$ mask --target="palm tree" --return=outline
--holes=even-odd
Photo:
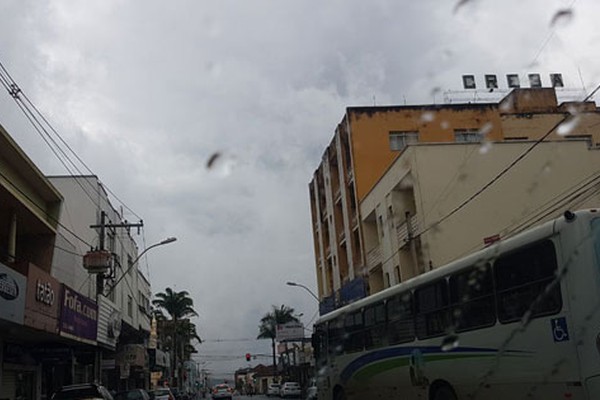
[[[189,292],[185,291],[176,292],[167,287],[164,292],[156,293],[156,299],[152,302],[154,306],[158,307],[156,314],[161,315],[163,309],[172,319],[162,321],[165,328],[170,326],[171,340],[170,346],[173,350],[174,369],[178,369],[178,361],[179,353],[181,353],[181,357],[189,356],[190,352],[188,347],[192,339],[197,338],[198,342],[200,339],[196,332],[195,325],[190,322],[189,318],[198,315],[193,306],[193,299],[189,296]],[[181,337],[182,341],[178,340]]]
[[[279,308],[273,305],[272,307],[272,311],[266,314],[261,318],[259,328],[259,334],[256,339],[271,339],[272,343],[273,373],[275,373],[277,367],[276,362],[275,342],[276,336],[276,329],[277,325],[292,322],[299,322],[298,318],[294,314],[295,310],[289,306],[281,305]]]

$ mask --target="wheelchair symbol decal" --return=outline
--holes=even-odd
[[[554,342],[563,342],[569,340],[569,334],[566,320],[565,316],[560,318],[556,318],[551,320],[552,331]]]

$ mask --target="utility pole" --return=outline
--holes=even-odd
[[[101,211],[100,220],[100,225],[91,225],[90,228],[95,229],[100,229],[99,246],[99,251],[105,251],[105,240],[106,228],[124,228],[129,229],[133,227],[138,229],[138,235],[143,225],[143,221],[141,220],[137,223],[130,223],[126,221],[119,223],[115,224],[106,222],[106,213],[103,211]],[[99,295],[103,293],[104,287],[104,278],[106,277],[104,273],[98,273],[96,276],[96,286],[97,300]],[[111,275],[113,272],[111,270]]]

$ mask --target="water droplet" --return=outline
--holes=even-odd
[[[437,86],[431,89],[430,94],[432,96],[434,96],[438,95],[442,91],[441,87]]]
[[[435,118],[435,114],[432,112],[425,112],[421,114],[421,116],[420,120],[425,123],[432,122]]]
[[[218,160],[221,156],[221,154],[218,150],[217,152],[213,153],[209,158],[206,165],[206,168],[209,169],[213,168]]]
[[[488,133],[490,133],[493,128],[493,123],[491,122],[487,122],[479,129],[479,133],[483,136],[485,137]]]
[[[459,339],[457,335],[451,334],[446,336],[443,340],[441,345],[441,349],[443,352],[447,352],[452,350],[458,347],[459,345]]]
[[[492,147],[492,142],[487,140],[484,140],[479,148],[479,153],[483,155],[483,154],[488,154]]]
[[[450,126],[449,122],[444,120],[440,123],[440,127],[443,129],[448,129]]]
[[[453,13],[455,14],[465,5],[471,1],[469,0],[459,0],[456,4],[454,8]]]
[[[563,26],[567,25],[572,21],[573,17],[573,10],[569,8],[565,8],[567,9],[561,9],[556,12],[553,16],[550,23],[550,27],[553,27],[559,25],[559,26]]]
[[[568,118],[565,121],[559,125],[557,130],[557,134],[561,136],[564,136],[570,133],[575,129],[579,122],[579,117],[573,116]]]
[[[318,370],[318,375],[323,376],[325,376],[327,373],[327,368],[328,370],[327,366],[323,367]]]
[[[457,318],[461,317],[462,313],[462,311],[461,310],[457,308],[453,312],[454,317]]]

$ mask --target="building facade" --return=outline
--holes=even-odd
[[[121,213],[112,206],[105,189],[96,176],[49,176],[49,181],[57,188],[64,198],[63,208],[58,235],[61,246],[57,247],[53,261],[52,274],[58,279],[81,290],[86,296],[97,300],[99,307],[99,316],[97,336],[99,345],[103,350],[102,354],[103,362],[102,380],[112,389],[118,390],[136,387],[150,387],[150,375],[148,353],[147,349],[150,332],[150,306],[151,292],[150,283],[139,269],[138,247],[128,227],[112,227],[116,225],[127,225]],[[90,250],[85,243],[93,244],[96,249],[108,250],[112,255],[111,276],[103,282],[103,293],[98,293],[96,276],[84,270],[81,256],[76,261],[77,269],[72,268],[74,254],[85,254]],[[104,229],[98,227],[104,224],[108,226]]]
[[[363,215],[361,204],[407,148],[412,144],[455,143],[476,143],[484,153],[498,142],[523,142],[539,140],[583,140],[590,148],[600,145],[600,115],[594,102],[572,102],[558,104],[554,88],[516,89],[497,103],[402,106],[349,107],[335,131],[334,137],[326,150],[309,186],[317,281],[322,314],[375,291],[386,284],[369,278],[373,263],[383,257],[381,248],[373,250],[373,227],[383,224],[383,215],[376,216],[379,221],[372,221],[373,215]]]

